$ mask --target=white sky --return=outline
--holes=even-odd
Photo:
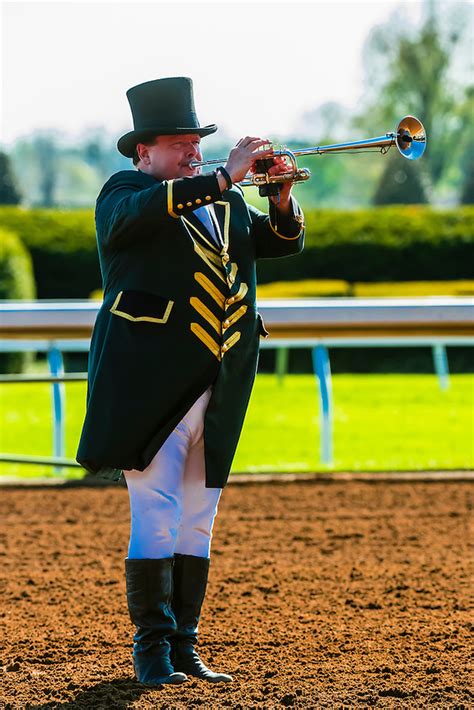
[[[396,7],[403,7],[410,21],[419,21],[422,11],[422,0],[378,0],[371,2],[342,0],[302,2],[159,2],[83,2],[63,0],[59,2],[2,1],[0,18],[2,35],[1,68],[0,141],[7,145],[18,137],[39,128],[56,128],[74,136],[89,127],[104,126],[117,135],[133,128],[125,92],[130,86],[159,77],[184,75],[193,77],[196,108],[201,125],[214,122],[234,139],[249,134],[268,136],[289,133],[297,124],[302,113],[332,99],[352,108],[364,94],[361,48],[372,26],[386,22]]]

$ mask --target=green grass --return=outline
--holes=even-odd
[[[314,378],[308,375],[289,375],[280,386],[274,375],[258,375],[244,429],[232,470],[241,471],[386,470],[471,468],[473,464],[473,421],[474,375],[451,375],[449,390],[441,392],[435,375],[333,375],[334,419],[334,467],[321,466],[319,456],[319,419],[317,390]],[[42,455],[51,455],[50,385],[36,384],[14,384],[0,387],[0,451],[5,452]],[[70,383],[66,385],[67,399],[67,456],[74,458],[83,417],[86,391],[84,383]],[[53,475],[52,468],[0,463],[0,476],[38,476]],[[73,477],[83,474],[79,471],[65,469],[64,473]]]

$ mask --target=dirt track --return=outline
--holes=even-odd
[[[201,623],[201,657],[214,668],[234,674],[234,684],[211,686],[199,681],[162,689],[145,689],[132,680],[131,627],[126,610],[123,571],[129,520],[127,491],[123,488],[15,489],[1,490],[1,529],[6,542],[0,572],[5,588],[2,624],[6,629],[6,646],[1,657],[0,708],[210,708],[338,707],[474,708],[469,671],[469,638],[474,626],[469,611],[469,514],[472,507],[472,483],[360,483],[243,484],[225,489],[215,527],[210,584]]]

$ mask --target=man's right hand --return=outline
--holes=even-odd
[[[244,179],[246,175],[253,166],[256,160],[270,157],[273,153],[273,146],[263,150],[257,150],[263,146],[272,144],[267,140],[256,137],[247,136],[239,141],[229,154],[229,158],[224,166],[231,178],[233,183],[239,182]]]

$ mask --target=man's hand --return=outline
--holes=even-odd
[[[236,146],[232,150],[224,167],[230,175],[233,183],[239,182],[244,179],[248,172],[255,172],[255,161],[260,159],[271,158],[273,154],[273,148],[268,140],[257,137],[252,137],[248,136],[240,139]],[[291,209],[291,196],[292,182],[281,183],[280,196],[272,196],[269,198],[277,207],[278,211],[285,213],[289,213]],[[273,156],[274,165],[268,171],[269,175],[277,175],[289,172],[289,168],[283,156]],[[222,191],[226,188],[224,178],[220,174],[218,178]],[[270,146],[268,148],[261,150],[264,145]]]
[[[230,175],[233,183],[240,182],[254,165],[255,160],[271,157],[273,151],[272,147],[262,150],[257,150],[262,147],[271,143],[267,140],[256,137],[247,137],[241,139],[232,150],[224,167]]]
[[[279,212],[288,214],[291,209],[291,191],[293,183],[289,181],[288,182],[280,183],[280,196],[270,196],[269,199],[276,205]],[[283,156],[276,156],[273,158],[275,165],[268,170],[268,175],[278,175],[288,173],[290,169]]]

